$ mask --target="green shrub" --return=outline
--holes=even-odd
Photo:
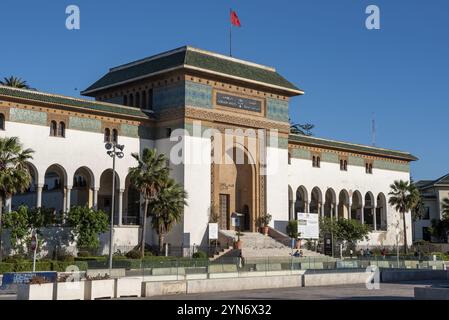
[[[92,255],[88,252],[90,251],[79,251],[77,255],[78,258],[83,257],[88,257]]]
[[[1,263],[0,264],[0,274],[1,274],[9,272],[14,272],[14,264],[12,263],[7,263],[3,262]]]
[[[131,259],[140,259],[141,257],[141,252],[138,250],[132,250],[128,252],[124,255],[128,258]]]
[[[15,264],[14,265],[14,272],[29,272],[33,270],[33,263],[31,262],[19,262]],[[44,262],[36,262],[36,271],[51,271],[52,269],[52,264],[49,260]]]
[[[207,259],[208,257],[208,255],[204,252],[202,251],[199,251],[195,252],[192,256],[192,258],[197,259]]]
[[[75,258],[73,254],[64,250],[60,250],[62,251],[58,251],[56,255],[56,260],[60,261],[71,262],[75,261]]]
[[[66,261],[53,261],[52,264],[52,271],[63,272],[67,271],[67,268],[70,266],[77,266],[80,271],[86,271],[88,268],[88,263],[84,261],[76,261],[72,262]]]
[[[150,251],[145,251],[144,255],[145,257],[149,257],[153,256],[153,253]]]
[[[76,256],[75,261],[105,261],[106,259],[106,257],[100,256],[87,256],[83,257],[77,257]]]

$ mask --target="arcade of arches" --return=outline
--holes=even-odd
[[[42,207],[54,209],[55,215],[63,215],[67,212],[74,206],[86,206],[99,209],[105,211],[109,216],[111,211],[112,191],[112,169],[107,169],[101,174],[99,180],[99,187],[96,188],[95,177],[92,171],[87,167],[81,167],[76,170],[73,177],[69,177],[64,167],[58,164],[54,164],[48,167],[44,173],[40,173],[32,163],[28,164],[32,178],[32,182],[29,188],[24,193],[15,195],[9,203],[9,210],[13,210],[23,204],[35,204],[34,207]],[[130,183],[129,176],[126,177],[124,190],[120,189],[120,180],[116,172],[115,177],[115,198],[114,221],[115,225],[140,225],[140,196]],[[44,185],[37,184],[39,174],[44,174]]]
[[[387,204],[385,195],[381,192],[375,197],[372,192],[367,192],[364,196],[357,190],[350,193],[344,189],[337,194],[332,188],[327,189],[323,197],[323,193],[317,186],[311,190],[310,194],[304,186],[299,186],[294,193],[290,185],[288,188],[289,202],[289,219],[293,220],[298,218],[298,213],[317,213],[321,216],[328,217],[333,217],[336,219],[353,219],[358,220],[362,223],[371,226],[372,230],[377,231],[387,231]]]

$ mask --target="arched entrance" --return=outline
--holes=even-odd
[[[98,209],[106,212],[110,217],[112,206],[112,170],[107,168],[102,174],[100,178],[100,188],[98,192]],[[114,219],[114,223],[116,226],[119,222],[118,215],[119,208],[118,210],[119,198],[119,178],[116,172],[115,174],[115,190]]]
[[[353,194],[352,196],[351,215],[351,219],[355,220],[359,220],[362,224],[362,211],[363,207],[362,202],[362,197],[360,192],[356,190]]]
[[[255,163],[242,146],[236,146],[227,150],[226,153],[232,163],[225,163],[217,165],[216,178],[216,186],[214,182],[214,187],[217,192],[217,198],[214,200],[218,203],[219,213],[219,223],[221,229],[233,230],[238,229],[233,225],[231,217],[237,212],[240,216],[240,230],[245,231],[255,231],[256,226],[255,222],[258,215],[258,208],[256,200],[258,199],[257,185],[256,181],[257,177]]]
[[[334,190],[330,188],[326,191],[325,197],[324,212],[324,216],[330,218],[335,216],[336,199],[336,195]]]
[[[92,172],[89,168],[85,167],[81,167],[75,171],[73,179],[73,184],[71,194],[71,206],[84,206],[93,207],[93,195],[94,177]]]
[[[349,211],[348,213],[349,205],[349,194],[346,190],[342,190],[339,195],[338,214],[338,219],[348,219],[349,217]]]
[[[70,204],[68,201],[70,201],[67,196],[67,174],[65,170],[62,166],[58,164],[54,164],[47,169],[45,173],[45,183],[43,188],[42,201],[42,207],[52,209],[57,213],[62,214],[66,211]]]
[[[296,193],[295,210],[294,217],[295,215],[295,220],[297,220],[297,213],[303,213],[307,212],[308,208],[308,196],[307,189],[303,186],[301,186],[297,188]]]

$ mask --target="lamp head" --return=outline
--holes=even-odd
[[[124,157],[124,153],[123,152],[119,152],[118,154],[117,152],[117,156],[120,160],[121,159]]]
[[[105,148],[108,150],[109,150],[113,147],[112,143],[109,142],[105,144]]]
[[[122,151],[123,151],[125,146],[123,145],[121,145],[117,144],[116,147],[117,148]]]

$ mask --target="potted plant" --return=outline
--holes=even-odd
[[[300,249],[301,247],[301,239],[298,238],[302,235],[298,232],[298,221],[296,220],[290,220],[287,225],[286,230],[288,236],[296,240],[295,245],[295,249]]]
[[[98,274],[100,275],[91,277],[86,275],[85,288],[85,300],[93,300],[103,298],[114,298],[115,294],[115,279],[110,278],[109,274],[102,275]]]
[[[74,272],[72,273],[65,273],[59,276],[57,282],[54,289],[55,289],[54,296],[55,300],[84,300],[85,296],[85,281],[82,281],[82,274]]]
[[[241,250],[242,248],[242,242],[240,238],[240,237],[244,236],[242,235],[244,234],[239,231],[241,230],[237,231],[236,236],[237,234],[237,241],[235,243],[235,249]]]
[[[271,222],[272,218],[272,217],[270,214],[266,213],[266,214],[260,217],[259,218],[259,222],[261,229],[262,233],[266,236],[268,235],[269,229],[269,223]]]
[[[37,276],[33,276],[30,281],[26,283],[18,284],[17,289],[17,300],[53,300],[53,296],[54,284],[51,280],[45,277]]]

